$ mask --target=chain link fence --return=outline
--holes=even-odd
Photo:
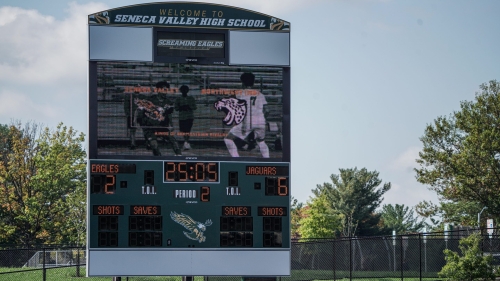
[[[444,250],[449,249],[458,252],[459,240],[476,232],[480,232],[483,238],[481,247],[484,253],[492,255],[496,265],[500,265],[500,237],[497,229],[492,230],[490,235],[486,230],[470,229],[459,229],[452,231],[376,237],[359,237],[336,239],[305,239],[293,242],[291,252],[291,277],[279,277],[280,281],[355,279],[415,279],[438,278],[437,274],[445,264]],[[14,281],[21,280],[40,280],[44,281],[75,280],[114,280],[110,277],[85,277],[86,253],[84,247],[43,246],[32,248],[6,247],[0,248],[0,280]],[[162,280],[181,281],[183,277],[175,276],[158,276],[156,277],[121,277],[122,281],[128,280],[133,281]],[[243,277],[220,277],[212,276],[208,277],[196,276],[193,281],[241,281]]]
[[[385,278],[398,279],[420,279],[431,278],[435,280],[445,263],[444,249],[449,249],[459,253],[459,242],[461,238],[467,237],[473,233],[480,233],[483,238],[481,247],[484,254],[493,255],[495,265],[500,265],[500,237],[497,229],[489,229],[494,233],[490,234],[483,230],[463,228],[452,231],[376,237],[357,237],[331,240],[327,239],[315,239],[303,240],[292,244],[292,275],[281,280],[297,281],[301,280],[370,279],[381,279]]]

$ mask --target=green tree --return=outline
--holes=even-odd
[[[379,177],[379,173],[375,171],[369,171],[365,168],[359,169],[353,168],[351,169],[339,169],[340,175],[331,174],[331,179],[332,183],[325,183],[321,185],[317,185],[316,189],[312,190],[313,194],[317,197],[325,194],[328,200],[333,213],[335,214],[342,215],[342,220],[341,235],[348,237],[357,235],[364,236],[382,234],[378,226],[380,219],[380,215],[375,212],[383,200],[383,196],[391,187],[391,183],[384,183],[381,187],[382,181]]]
[[[65,210],[62,212],[67,214],[67,219],[63,221],[58,240],[61,243],[66,243],[80,245],[85,245],[86,241],[86,189],[85,180],[77,184],[73,190],[65,196],[66,201]]]
[[[420,167],[415,169],[417,181],[430,186],[429,188],[437,193],[442,203],[447,204],[441,208],[447,221],[453,219],[453,212],[457,211],[470,222],[483,206],[488,206],[488,214],[498,218],[500,214],[500,200],[498,196],[500,180],[500,85],[496,80],[480,85],[480,92],[476,93],[475,101],[462,101],[459,110],[447,117],[443,116],[439,117],[431,124],[426,127],[424,135],[420,139],[423,144],[423,149],[419,154],[417,161]]]
[[[446,278],[446,280],[462,281],[483,280],[495,280],[494,268],[492,264],[494,258],[490,255],[483,255],[480,248],[481,237],[477,234],[472,234],[471,236],[461,239],[459,243],[459,248],[462,255],[447,249],[444,250],[446,264],[438,274],[441,277]]]
[[[85,197],[86,175],[86,155],[82,147],[84,139],[83,133],[77,136],[77,132],[60,124],[55,131],[51,131],[47,128],[41,130],[39,126],[33,123],[27,123],[24,127],[18,122],[10,125],[8,134],[2,136],[1,143],[7,144],[0,157],[0,192],[4,195],[0,197],[0,241],[4,243],[30,245],[41,243],[70,243],[78,233],[69,233],[68,223],[72,208],[69,204],[73,201],[66,199],[70,196],[76,197],[75,191],[81,199]],[[86,224],[84,219],[81,223]]]
[[[381,218],[385,227],[391,230],[395,230],[397,234],[412,232],[417,232],[424,228],[425,224],[424,219],[420,220],[418,217],[414,217],[414,211],[408,207],[403,204],[401,205],[397,204],[393,205],[391,204],[387,204],[382,206],[381,214]]]
[[[290,213],[291,219],[291,237],[292,239],[296,239],[300,238],[299,229],[301,221],[304,217],[304,208],[303,203],[299,202],[297,199],[292,197],[291,200],[291,209]]]
[[[427,201],[419,202],[415,207],[415,212],[422,217],[430,220],[430,223],[426,223],[428,227],[430,227],[436,231],[443,231],[445,223],[451,223],[456,225],[471,226],[477,226],[477,212],[478,206],[476,202],[469,202],[459,201],[457,202],[441,200],[438,205]]]
[[[37,168],[37,172],[34,178],[36,182],[36,188],[41,191],[48,201],[50,212],[56,213],[53,222],[49,223],[43,227],[50,234],[46,241],[57,243],[72,243],[77,242],[77,237],[85,227],[85,206],[80,202],[86,202],[86,153],[82,148],[82,144],[84,140],[84,134],[79,134],[71,128],[67,128],[60,124],[55,131],[51,132],[48,128],[45,128],[37,142],[39,151],[35,157]]]
[[[430,223],[428,226],[431,227],[427,229],[427,231],[431,231],[433,227],[434,228],[442,223],[438,218],[441,218],[443,212],[440,206],[441,205],[434,204],[433,202],[425,201],[425,200],[420,202],[415,206],[415,210],[418,215],[426,219],[429,219]]]
[[[0,124],[0,139],[2,140],[6,140],[9,133],[9,126],[8,126],[4,124]],[[6,142],[1,142],[0,145],[0,151],[3,155],[5,153],[7,148],[8,148],[8,143]]]
[[[332,212],[327,196],[323,194],[311,200],[305,209],[305,216],[300,222],[300,226],[298,230],[300,234],[301,238],[328,238],[335,237],[341,226],[341,215]]]

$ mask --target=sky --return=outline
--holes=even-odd
[[[415,161],[422,146],[419,139],[424,133],[425,127],[439,116],[448,115],[460,109],[460,101],[473,100],[480,84],[500,78],[499,36],[500,22],[498,16],[500,1],[424,0],[415,1],[397,0],[213,0],[208,2],[240,7],[281,18],[291,23],[291,121],[292,163],[291,188],[292,196],[305,203],[309,200],[316,185],[331,181],[330,175],[339,173],[341,168],[366,168],[370,171],[378,171],[383,182],[390,182],[393,188],[384,195],[383,204],[402,204],[411,207],[424,200],[438,203],[436,194],[416,181],[414,168],[418,167]],[[80,1],[52,0],[0,0],[0,115],[0,123],[9,124],[16,120],[24,122],[34,121],[54,129],[59,121],[87,134],[87,15],[103,10],[148,2],[127,0]]]

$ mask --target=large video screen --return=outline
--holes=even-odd
[[[181,156],[185,159],[218,159],[240,161],[255,159],[283,160],[283,68],[277,67],[249,66],[218,66],[171,63],[127,62],[96,62],[97,92],[89,95],[92,103],[93,95],[97,98],[95,116],[90,115],[91,129],[95,125],[97,132],[96,157],[103,156],[117,158],[166,158]]]

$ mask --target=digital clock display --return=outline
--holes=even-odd
[[[170,162],[164,162],[164,182],[217,182],[219,179],[219,167],[217,162],[174,162],[168,161]]]

